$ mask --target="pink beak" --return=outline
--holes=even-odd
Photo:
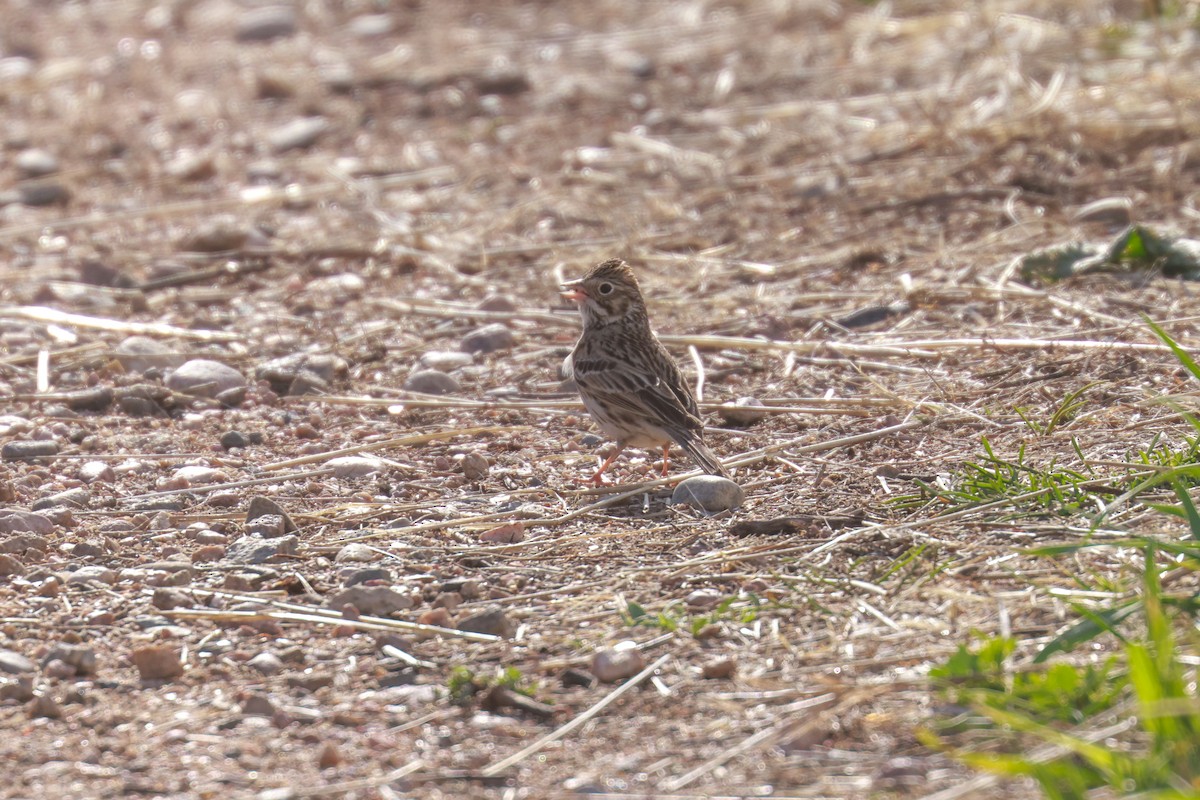
[[[584,292],[582,288],[577,285],[577,282],[571,282],[562,285],[560,295],[565,299],[571,300],[580,303],[587,299],[588,295]]]

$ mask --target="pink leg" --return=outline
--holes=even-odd
[[[662,477],[667,477],[669,466],[669,456],[670,444],[668,443],[663,445],[663,458]]]
[[[624,444],[618,443],[616,448],[603,463],[595,474],[592,476],[591,481],[598,486],[604,484],[603,474],[606,470],[624,450]]]

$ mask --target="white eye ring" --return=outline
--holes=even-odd
[[[599,294],[604,295],[609,295],[613,290],[613,284],[606,282],[601,283],[598,289]]]

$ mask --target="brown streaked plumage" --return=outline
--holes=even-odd
[[[578,303],[583,321],[583,333],[564,364],[564,372],[574,377],[585,406],[602,431],[616,442],[616,447],[591,480],[602,483],[604,472],[627,446],[663,449],[663,476],[667,474],[670,443],[677,443],[707,473],[728,477],[727,471],[703,441],[703,425],[694,396],[674,360],[651,330],[644,301],[635,275],[621,259],[611,259],[594,266],[583,278],[562,285],[563,296]]]

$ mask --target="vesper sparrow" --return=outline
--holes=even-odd
[[[706,473],[728,477],[728,472],[703,442],[703,425],[694,396],[676,363],[651,330],[643,297],[633,272],[621,259],[611,259],[594,266],[583,278],[562,285],[562,295],[578,304],[583,322],[583,333],[564,363],[564,373],[574,377],[585,406],[603,432],[616,441],[616,448],[591,479],[599,485],[604,472],[627,446],[663,449],[663,476],[667,474],[670,443],[679,444]]]

